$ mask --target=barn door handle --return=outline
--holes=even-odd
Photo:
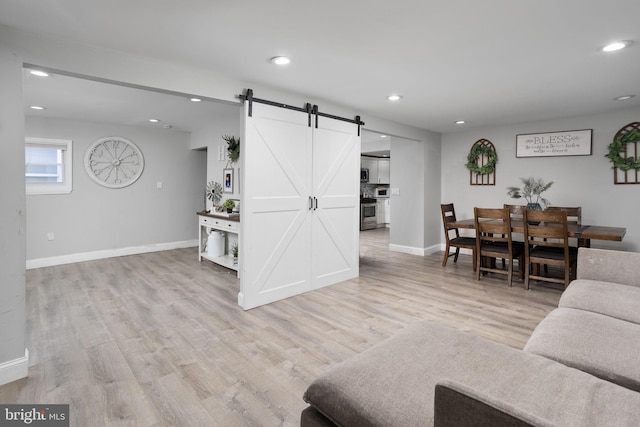
[[[318,206],[318,201],[316,197],[312,198],[314,199],[314,208],[312,209],[317,210]]]
[[[309,208],[307,209],[312,210],[313,208],[313,204],[314,206],[313,199],[310,195],[309,197]]]

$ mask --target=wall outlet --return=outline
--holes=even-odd
[[[48,231],[47,236],[48,241],[53,241],[55,238],[54,232],[49,232]]]
[[[400,189],[398,188],[392,188],[391,191],[391,195],[397,196],[400,195]]]
[[[161,189],[163,188],[163,184],[162,181],[158,181],[156,187],[157,189]]]

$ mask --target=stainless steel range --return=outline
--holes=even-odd
[[[373,229],[377,228],[376,202],[376,198],[362,198],[360,202],[361,209],[360,210],[360,230],[366,230]]]

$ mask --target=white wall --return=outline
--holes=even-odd
[[[212,121],[211,125],[192,133],[191,138],[191,145],[193,148],[198,147],[203,147],[207,149],[207,162],[206,183],[212,181],[216,181],[222,184],[223,174],[223,169],[227,167],[227,144],[221,137],[225,135],[229,135],[240,137],[240,120],[243,109],[239,106],[230,106],[228,115],[217,117]],[[236,164],[228,166],[234,168],[234,174],[235,180],[233,193],[223,193],[223,200],[229,198],[236,199],[240,199],[239,180],[239,169],[240,161]],[[225,160],[218,160],[218,152],[221,146],[225,155]],[[212,202],[207,199],[206,209],[210,211]],[[240,155],[242,156],[242,140],[241,142]]]
[[[414,254],[423,255],[439,248],[440,236],[438,229],[440,218],[439,208],[433,209],[439,205],[440,195],[440,160],[441,156],[440,147],[440,134],[426,131],[423,135],[423,139],[419,141],[396,137],[391,137],[391,188],[399,191],[400,195],[393,195],[393,189],[390,201],[391,205],[390,245],[391,249]]]
[[[67,120],[27,117],[26,136],[73,140],[73,192],[66,195],[39,195],[27,196],[27,259],[37,266],[49,258],[101,251],[117,250],[122,248],[194,243],[197,238],[197,219],[195,212],[204,208],[204,182],[206,175],[206,152],[190,150],[190,133],[172,130]],[[111,189],[99,185],[88,176],[83,161],[87,147],[96,140],[108,136],[119,136],[131,140],[141,149],[145,160],[145,168],[140,178],[130,186],[119,189]],[[54,232],[55,240],[47,241],[48,232]],[[157,189],[158,182],[162,182],[162,189]],[[67,257],[72,262],[75,257]]]
[[[583,223],[627,227],[627,233],[622,243],[593,241],[591,246],[640,251],[640,225],[637,220],[640,206],[640,185],[614,185],[610,160],[604,157],[607,152],[607,147],[619,129],[629,123],[640,120],[640,109],[622,109],[614,113],[488,128],[473,131],[442,135],[442,203],[455,202],[457,217],[473,217],[473,206],[486,207],[496,207],[506,203],[521,204],[523,200],[511,199],[506,194],[507,186],[520,186],[520,177],[535,176],[555,183],[545,194],[551,204],[569,206],[582,206]],[[546,132],[578,129],[593,129],[593,147],[591,156],[515,158],[516,134]],[[469,186],[469,173],[465,166],[466,158],[472,145],[481,138],[486,138],[495,145],[499,158],[497,165],[496,186]]]
[[[0,385],[25,376],[27,371],[28,361],[26,357],[25,267],[25,230],[26,226],[25,211],[24,158],[24,118],[22,98],[22,63],[13,53],[0,44],[0,146],[0,310]]]

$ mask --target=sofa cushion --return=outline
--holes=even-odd
[[[612,250],[580,247],[576,271],[577,279],[583,279],[596,280],[640,287],[640,277],[637,273],[637,267],[640,262],[640,253]]]
[[[638,324],[640,324],[640,287],[593,280],[580,279],[572,281],[559,300],[558,306],[562,308],[569,308],[580,309],[606,315]]]
[[[562,426],[607,425],[636,425],[640,419],[640,394],[531,353],[527,353],[431,322],[420,322],[408,327],[364,352],[338,364],[316,379],[305,392],[304,400],[338,426],[433,426],[435,384],[443,380],[449,380],[480,391],[505,405]]]
[[[640,391],[640,365],[637,360],[640,353],[640,325],[586,311],[566,308],[560,308],[552,311],[536,328],[525,346],[524,351],[537,354],[589,373],[635,391]]]
[[[452,381],[446,380],[436,383],[434,407],[434,427],[477,427],[482,419],[481,425],[507,427],[554,427],[554,425],[532,414],[521,411],[483,393]]]

